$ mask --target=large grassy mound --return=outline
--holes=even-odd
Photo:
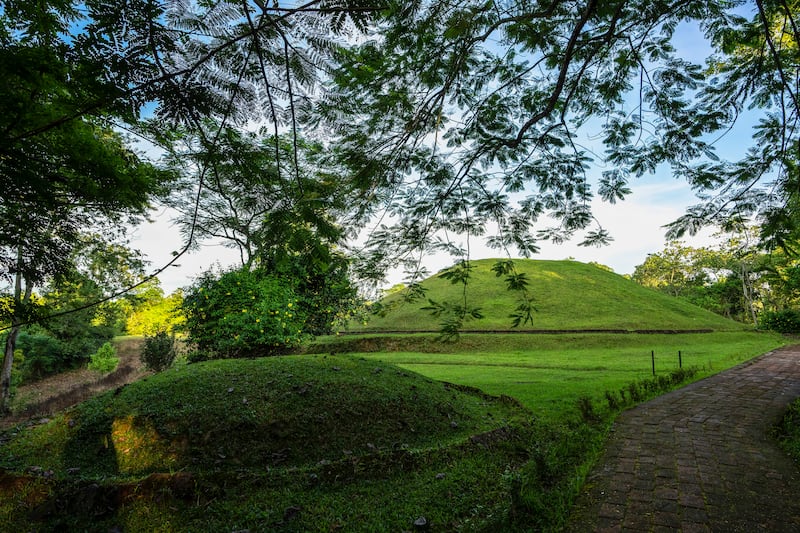
[[[494,429],[520,412],[510,403],[490,402],[485,396],[431,380],[394,366],[346,357],[307,356],[244,360],[224,360],[191,365],[157,375],[90,400],[45,425],[5,445],[4,451],[24,463],[27,456],[48,461],[38,465],[59,475],[74,467],[97,476],[135,475],[180,470],[200,470],[274,466],[302,466],[385,450],[430,448],[464,440],[471,435]]]
[[[0,529],[27,527],[30,519],[46,528],[116,527],[124,523],[124,530],[211,531],[246,529],[268,531],[291,521],[290,530],[326,530],[342,525],[403,529],[413,525],[417,511],[440,523],[486,519],[495,505],[503,509],[511,488],[502,474],[527,455],[515,428],[525,428],[531,414],[512,400],[487,396],[479,391],[438,382],[389,364],[352,357],[297,356],[267,359],[214,361],[180,367],[94,398],[43,423],[7,434],[0,452],[0,465],[7,473],[0,476]],[[443,495],[473,490],[453,501]],[[473,516],[476,505],[488,506],[478,516]],[[331,516],[344,510],[356,516]]]
[[[529,281],[529,291],[536,309],[532,324],[522,325],[517,330],[690,330],[705,329],[717,331],[742,330],[745,326],[675,298],[644,287],[624,277],[593,265],[573,261],[519,260],[514,261],[517,271],[526,274]],[[349,329],[356,332],[427,331],[437,330],[437,319],[421,309],[428,301],[462,303],[464,296],[463,284],[454,284],[442,277],[439,273],[420,283],[426,289],[425,298],[411,303],[402,302],[402,294],[391,294],[381,302],[386,314],[373,316],[364,324],[352,324]],[[509,316],[517,308],[519,295],[507,289],[503,277],[497,277],[491,268],[498,260],[488,259],[473,261],[471,275],[466,291],[467,307],[479,307],[484,318],[465,322],[464,331],[497,330],[511,330],[512,320]]]

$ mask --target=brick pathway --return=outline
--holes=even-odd
[[[774,351],[747,363],[663,396],[623,413],[616,421],[604,456],[589,476],[566,530],[574,533],[599,532],[756,532],[800,532],[800,469],[773,442],[768,433],[770,426],[779,420],[788,403],[800,395],[800,345]]]

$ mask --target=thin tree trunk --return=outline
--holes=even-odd
[[[757,323],[757,317],[753,300],[753,295],[754,291],[750,279],[750,272],[742,260],[741,268],[741,272],[743,292],[744,299],[752,321],[755,326]]]
[[[11,376],[17,339],[23,322],[20,313],[23,309],[23,305],[27,304],[30,300],[32,292],[32,284],[26,281],[24,295],[22,288],[23,281],[22,268],[22,254],[21,249],[18,252],[18,268],[15,277],[15,281],[14,300],[11,321],[11,328],[6,339],[2,365],[0,372],[0,414],[8,414],[10,410],[11,388]]]
[[[16,343],[20,328],[18,319],[15,316],[12,320],[12,326],[6,339],[2,368],[0,371],[0,413],[5,414],[10,414],[11,378],[12,368]]]

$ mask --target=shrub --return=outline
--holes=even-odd
[[[581,416],[584,422],[591,423],[600,421],[600,416],[596,412],[591,398],[587,396],[582,396],[578,398],[578,405]]]
[[[352,283],[349,277],[349,260],[340,253],[325,254],[325,260],[314,260],[313,255],[298,254],[271,261],[266,264],[267,269],[292,287],[297,297],[298,308],[302,310],[305,319],[303,327],[304,333],[314,336],[331,334],[336,324],[346,324],[360,305],[357,289]]]
[[[116,349],[108,342],[106,342],[93,354],[91,356],[88,368],[96,371],[106,373],[114,371],[118,365],[119,359],[116,355]]]
[[[225,272],[218,278],[211,273],[206,273],[188,290],[183,302],[189,339],[200,352],[205,352],[216,358],[224,358],[283,353],[299,345],[303,337],[304,313],[299,310],[298,300],[292,288],[281,280],[262,271],[251,271],[242,269]]]
[[[89,355],[95,352],[106,342],[110,341],[113,332],[109,328],[103,327],[90,327],[76,335],[73,330],[54,333],[40,326],[30,326],[20,333],[17,342],[17,347],[23,352],[25,359],[19,369],[23,381],[36,380],[54,374],[83,366],[89,359]]]
[[[635,382],[630,382],[627,387],[628,395],[632,402],[637,403],[644,399],[644,395],[642,391],[639,383]]]
[[[20,367],[23,380],[38,379],[61,370],[67,357],[65,346],[61,341],[49,335],[41,333],[20,332],[16,347],[23,352],[25,358]]]
[[[160,331],[153,335],[144,337],[144,344],[141,354],[141,360],[148,369],[157,372],[162,371],[172,366],[176,356],[176,348],[175,337],[165,331]]]
[[[214,354],[208,352],[204,350],[189,350],[186,355],[186,359],[188,363],[194,363],[206,361],[214,358]]]
[[[792,309],[778,311],[768,311],[762,312],[759,318],[759,328],[764,329],[771,330],[783,333],[796,333],[800,332],[800,311]]]
[[[697,371],[697,367],[691,367],[687,368],[682,368],[674,370],[669,374],[673,384],[677,385],[692,378],[696,375]]]

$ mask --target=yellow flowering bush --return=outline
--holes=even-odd
[[[221,358],[277,354],[299,345],[303,338],[304,317],[297,310],[297,297],[292,288],[280,279],[263,272],[239,269],[225,272],[220,275],[209,272],[202,275],[188,291],[184,298],[184,309],[189,340],[194,343],[199,351],[215,358]]]

